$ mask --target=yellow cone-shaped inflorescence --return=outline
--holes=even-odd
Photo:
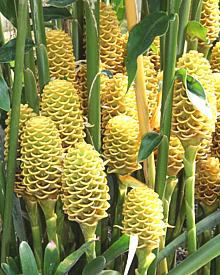
[[[83,141],[85,134],[82,129],[84,129],[82,112],[80,108],[80,104],[79,97],[76,90],[71,82],[64,80],[54,80],[48,83],[44,88],[42,95],[41,107],[41,111],[42,115],[50,117],[55,123],[60,134],[64,148],[67,148],[73,146],[77,143]]]
[[[180,80],[176,81],[174,86],[173,109],[173,122],[172,120],[173,133],[180,139],[183,144],[188,145],[197,145],[201,142],[203,138],[210,139],[211,134],[214,130],[215,121],[216,117],[216,101],[213,80],[209,62],[203,57],[203,54],[201,54],[196,51],[191,51],[183,55],[179,60],[177,64],[178,68],[185,68],[188,74],[194,77],[201,82],[206,92],[206,96],[212,112],[212,117],[209,118],[207,115],[203,114],[202,110],[198,110],[191,102],[188,98],[185,88]]]
[[[138,151],[139,149],[139,129],[137,121],[131,117],[124,115],[118,115],[109,120],[109,121],[104,132],[103,143],[103,154],[108,162],[108,173],[115,173],[123,175],[129,174],[142,167],[137,162]]]
[[[219,0],[203,0],[202,3],[201,22],[201,23],[207,30],[207,38],[208,38],[210,43],[213,43],[216,39],[218,37],[219,29],[219,22],[220,18],[219,7]]]
[[[195,193],[198,200],[206,205],[210,206],[218,203],[220,198],[220,167],[219,158],[209,157],[205,160],[202,160],[197,163],[196,174],[196,188]]]
[[[147,187],[139,187],[130,191],[127,196],[123,208],[123,233],[130,235],[138,235],[138,247],[142,248],[146,247],[150,251],[159,246],[159,242],[160,238],[164,233],[165,225],[163,221],[163,212],[162,201],[158,198],[158,194],[151,189]]]
[[[148,53],[147,51],[147,56],[151,57],[150,58],[150,60],[154,65],[155,70],[158,71],[160,70],[160,37],[158,36],[154,39],[153,46],[155,48],[149,49]]]
[[[220,112],[220,73],[213,73],[214,85],[216,98],[217,112]]]
[[[87,65],[84,63],[80,63],[76,70],[76,85],[75,85],[77,92],[79,96],[80,104],[83,115],[87,115],[88,109],[88,98],[87,81]]]
[[[213,134],[213,138],[212,143],[213,141],[212,148],[212,156],[213,156],[220,159],[220,115],[219,115],[216,122],[215,128],[215,132]]]
[[[210,61],[213,72],[220,72],[220,41],[218,41],[215,45],[212,50],[211,59]]]
[[[35,112],[34,114],[32,107],[31,109],[26,103],[25,105],[21,104],[20,107],[20,113],[19,124],[18,143],[17,157],[21,156],[20,155],[20,148],[21,134],[23,133],[23,129],[26,123],[31,117],[36,116]],[[4,154],[7,159],[9,143],[10,135],[10,120],[11,112],[8,113],[8,117],[6,120],[5,139],[5,140],[4,149],[5,147]]]
[[[61,30],[51,30],[47,32],[46,33],[46,37],[47,49],[49,65],[50,72],[50,76],[55,78],[58,79],[66,79],[72,82],[75,80],[75,62],[73,52],[73,48],[72,44],[71,37],[63,31]]]
[[[137,111],[135,93],[134,89],[132,87],[126,94],[127,88],[127,76],[119,73],[110,78],[105,76],[101,76],[101,90],[102,122],[102,129],[104,130],[109,120],[113,117],[121,114],[125,114],[137,119]]]
[[[101,2],[100,11],[100,55],[102,63],[104,64],[106,69],[112,71],[112,73],[118,73],[124,71],[124,58],[123,39],[122,35],[120,31],[119,23],[115,12],[112,8],[111,5],[107,5]]]
[[[152,62],[150,61],[150,57],[146,56],[143,57],[144,72],[145,80],[145,84],[147,95],[148,105],[149,115],[149,119],[151,119],[155,112],[157,108],[158,104],[158,82],[157,73]]]
[[[176,176],[178,173],[183,167],[183,160],[184,150],[181,143],[177,137],[173,136],[170,137],[169,149],[168,166],[167,171],[167,175],[170,176]]]
[[[198,161],[202,160],[207,159],[208,156],[211,156],[211,150],[212,140],[212,136],[211,136],[207,139],[203,139],[198,148],[198,150],[196,156],[196,161]]]
[[[97,222],[107,216],[106,210],[110,207],[108,201],[110,198],[108,193],[109,189],[107,183],[106,175],[104,171],[105,167],[103,161],[100,157],[99,153],[90,145],[85,143],[78,143],[75,148],[70,148],[64,160],[64,167],[62,179],[62,199],[64,212],[68,215],[68,219],[76,221],[82,225],[93,226],[97,224]]]
[[[63,150],[59,133],[54,123],[50,118],[42,116],[35,116],[28,120],[23,130],[23,133],[21,137],[21,164],[23,180],[20,184],[16,184],[15,191],[18,195],[30,197],[32,199],[42,200],[49,199],[56,199],[61,187],[61,167]]]

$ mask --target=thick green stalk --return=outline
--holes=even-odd
[[[87,85],[89,93],[88,114],[88,119],[90,124],[93,125],[90,129],[90,132],[94,146],[97,151],[100,151],[101,147],[100,122],[100,87],[99,64],[99,16],[96,15],[99,14],[99,1],[96,1],[95,5],[95,9],[92,9],[90,4],[86,1],[84,4],[85,8],[86,19],[87,51]]]
[[[138,260],[138,269],[136,270],[136,274],[139,275],[146,275],[148,271],[149,267],[155,258],[155,256],[150,250],[149,252],[147,248],[138,248],[136,252]]]
[[[28,199],[25,200],[26,204],[26,207],[29,217],[32,231],[33,245],[36,262],[38,267],[39,271],[42,271],[43,258],[42,245],[42,239],[39,224],[39,217],[38,206],[37,201],[32,201]]]
[[[184,146],[185,153],[183,161],[184,165],[185,175],[185,184],[186,182],[185,191],[185,205],[186,209],[187,229],[187,246],[189,254],[194,253],[197,249],[196,233],[195,218],[195,210],[194,212],[195,204],[194,192],[195,188],[195,161],[196,155],[198,148],[198,146],[191,146],[187,145],[189,146]]]
[[[72,42],[74,51],[74,55],[76,60],[79,60],[79,40],[78,33],[79,35],[78,30],[79,26],[77,13],[77,3],[75,3],[77,2],[73,3],[72,8],[72,18],[73,16],[72,23],[72,34],[71,32],[72,38]]]
[[[88,226],[84,224],[80,224],[81,229],[85,240],[85,242],[94,241],[90,243],[89,249],[86,253],[87,261],[88,263],[92,261],[92,260],[96,258],[96,254],[95,243],[96,236],[95,234],[97,225],[89,226]]]
[[[46,46],[46,38],[44,24],[43,11],[42,4],[42,0],[30,0],[30,4],[32,17],[34,32],[36,48],[37,60],[38,72],[39,76],[40,88],[42,90],[45,84],[49,83],[49,70],[47,54],[45,53],[44,46]]]
[[[78,0],[76,3],[77,16],[78,26],[78,44],[79,50],[78,52],[79,56],[79,60],[83,60],[81,59],[85,58],[84,46],[84,42],[83,38],[84,34],[84,20],[83,5],[83,0]]]
[[[197,21],[199,22],[201,17],[202,3],[204,1],[200,0],[192,0],[191,9],[191,13],[190,20]],[[188,41],[187,46],[187,52],[191,50],[197,50],[198,44],[198,39],[194,39],[196,40],[192,40]]]
[[[192,0],[184,0],[181,5],[179,15],[179,23],[178,40],[178,50],[177,55],[178,57],[182,56],[183,52],[184,52],[185,40],[185,32],[187,24],[189,20],[190,13],[191,3]]]
[[[45,217],[47,229],[48,241],[54,241],[59,251],[58,237],[57,234],[57,216],[55,212],[55,210],[56,200],[48,199],[50,200],[40,200],[39,203],[41,207]]]
[[[202,270],[202,274],[205,275],[209,275],[211,274],[210,270],[211,272],[211,262],[208,262],[203,268]],[[211,235],[211,230],[209,229],[210,230],[205,230],[204,233],[204,244],[210,240],[211,240],[212,236]]]
[[[169,141],[171,128],[172,110],[173,81],[174,81],[175,70],[176,62],[177,44],[178,24],[178,14],[175,14],[175,19],[170,22],[168,31],[166,35],[165,53],[164,58],[164,67],[163,80],[162,95],[161,118],[161,131],[167,138],[163,139],[159,148],[157,163],[156,174],[156,191],[159,195],[161,199],[164,197],[164,193],[166,186],[166,178],[168,161]]]
[[[17,38],[16,47],[15,70],[15,74],[13,87],[12,102],[11,119],[10,130],[9,151],[8,155],[6,187],[5,200],[4,218],[3,225],[2,244],[1,251],[1,262],[4,263],[8,255],[10,242],[12,223],[12,213],[13,191],[15,178],[16,166],[17,145],[18,141],[19,122],[20,110],[20,106],[22,87],[22,82],[24,62],[24,51],[26,34],[27,0],[20,0],[18,4],[18,17]]]
[[[4,166],[4,162],[2,161],[0,161],[0,214],[3,220],[4,209],[5,197],[5,183],[6,185],[5,181]]]

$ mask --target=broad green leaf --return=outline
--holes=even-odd
[[[124,19],[125,13],[125,9],[124,0],[116,0],[112,1],[112,3],[113,7],[116,12],[118,20],[120,21]]]
[[[127,275],[131,266],[133,260],[136,252],[136,250],[138,246],[138,237],[137,235],[133,235],[130,237],[129,248],[127,260],[126,266],[125,268],[124,275]]]
[[[57,267],[59,263],[59,253],[56,244],[52,241],[50,241],[47,245],[45,249],[44,258],[44,274],[50,275],[54,275]]]
[[[43,7],[44,22],[45,21],[49,21],[53,19],[70,19],[73,17],[67,8],[59,8],[51,6],[48,7]]]
[[[113,270],[104,270],[100,272],[99,275],[121,275],[121,273],[117,271]]]
[[[102,255],[105,257],[106,261],[106,265],[107,265],[114,260],[119,256],[129,250],[129,245],[130,237],[127,235],[122,235],[119,239],[112,244]]]
[[[167,32],[170,18],[165,12],[156,12],[148,15],[141,21],[136,25],[134,27],[131,31],[129,35],[127,46],[127,51],[126,66],[128,77],[128,90],[135,77],[137,69],[137,60],[138,56],[147,51],[156,36],[160,36]]]
[[[16,42],[16,38],[13,39],[9,41],[1,47],[0,48],[0,63],[7,63],[15,60],[15,56]],[[25,53],[27,53],[34,45],[33,41],[31,39],[27,38],[25,42]]]
[[[199,22],[195,21],[189,21],[186,27],[186,36],[188,40],[193,40],[197,38],[201,40],[202,41],[206,42],[207,40],[207,36],[206,38],[207,33],[207,29]]]
[[[142,139],[138,155],[138,161],[140,162],[148,158],[151,153],[153,152],[156,147],[158,147],[162,140],[163,136],[161,133],[153,132],[147,132],[142,138]]]
[[[16,263],[15,259],[11,258],[13,257],[8,257],[6,261],[7,261],[7,263],[14,272],[15,274],[19,274],[20,273],[18,265],[18,263]]]
[[[63,275],[67,273],[74,265],[85,252],[89,250],[91,243],[92,242],[88,242],[84,244],[80,247],[80,248],[72,253],[63,260],[59,265],[56,271],[55,275]]]
[[[40,44],[38,50],[38,58],[40,59],[41,69],[39,71],[40,89],[42,90],[45,85],[49,83],[50,79],[49,70],[49,66],[47,52],[46,48],[44,44]]]
[[[9,89],[6,82],[5,82],[4,78],[0,75],[0,109],[2,109],[6,111],[7,113],[10,109],[10,104]]]
[[[16,28],[17,24],[17,21],[16,16],[17,18],[17,13],[15,3],[16,5],[18,4],[18,0],[0,0],[0,12],[13,24]]]
[[[198,80],[191,76],[187,74],[187,73],[186,69],[183,68],[176,71],[176,77],[181,79],[186,90],[186,91],[188,98],[195,107],[196,108],[206,116],[211,119],[212,119],[212,112],[207,100],[205,92],[202,85],[201,84]]]
[[[37,269],[36,261],[35,260],[34,255],[30,247],[27,242],[23,241],[20,245],[19,248],[19,252],[21,263],[23,275],[39,275],[39,273]]]
[[[220,244],[220,234],[218,234],[218,235],[209,241],[207,242],[197,250],[197,251],[190,255],[175,268],[171,270],[168,274],[169,275],[177,275],[175,274],[181,275],[192,274],[198,270],[212,260],[220,255],[220,248],[219,250]]]
[[[4,263],[1,265],[1,266],[3,270],[6,275],[16,275],[18,274],[13,271],[13,270],[8,264]]]
[[[218,224],[220,224],[220,210],[218,210],[216,211],[196,224],[196,232],[197,236],[203,233],[205,230],[210,229]],[[157,263],[164,259],[165,258],[170,254],[175,251],[177,247],[184,245],[184,244],[186,241],[187,236],[187,232],[184,232],[179,236],[167,245],[163,250],[159,252],[157,259]]]
[[[145,0],[143,1],[148,2],[148,6],[150,14],[151,13],[156,12],[160,10],[160,4],[161,0]]]
[[[98,274],[96,275],[100,274],[100,272],[104,269],[106,264],[106,260],[105,257],[101,256],[99,256],[93,260],[89,263],[87,264],[83,270],[82,275],[88,275],[95,274],[93,275]]]
[[[25,91],[25,97],[26,101],[31,108],[32,108],[35,113],[38,113],[39,109],[39,100],[37,92],[37,86],[35,78],[33,73],[28,67],[24,72]]]
[[[59,7],[66,7],[66,6],[70,5],[76,1],[77,0],[48,0],[47,3],[48,4],[52,6]]]

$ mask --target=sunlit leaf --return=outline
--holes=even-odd
[[[50,275],[54,275],[55,273],[55,271],[59,263],[59,253],[56,244],[52,241],[50,241],[46,247],[45,249],[44,258],[44,274]]]
[[[147,132],[142,138],[142,139],[138,155],[138,161],[140,162],[148,158],[152,152],[153,152],[156,147],[158,147],[162,140],[163,136],[161,133],[153,132]]]
[[[87,264],[83,270],[82,275],[101,274],[100,273],[105,267],[106,261],[105,257],[101,256],[99,256],[93,260],[89,263]]]
[[[186,35],[188,40],[194,40],[196,38],[201,39],[199,40],[206,42],[207,40],[207,36],[206,38],[207,33],[207,29],[199,22],[195,21],[189,21],[186,27]]]
[[[21,263],[23,275],[39,275],[39,272],[38,272],[36,263],[34,255],[30,247],[27,242],[23,241],[20,245],[19,248],[19,252]]]
[[[76,1],[77,0],[48,0],[47,3],[48,4],[52,6],[59,7],[66,7],[66,6],[70,5]]]
[[[59,8],[51,6],[48,7],[43,7],[44,22],[45,21],[49,21],[53,19],[70,19],[73,17],[67,8]]]
[[[8,112],[10,109],[10,104],[9,89],[3,77],[0,74],[0,109],[2,109]]]
[[[133,260],[136,252],[136,250],[138,246],[138,236],[136,235],[132,235],[130,238],[129,248],[127,260],[125,269],[124,274],[125,275],[127,275],[131,266]]]
[[[13,271],[13,270],[8,264],[4,263],[1,265],[1,266],[3,270],[6,275],[16,275],[18,274]]]
[[[138,56],[147,51],[156,36],[160,36],[166,33],[169,24],[169,20],[173,18],[168,16],[165,12],[156,12],[148,15],[136,25],[134,27],[131,31],[129,35],[127,46],[127,52],[126,65],[128,77],[128,88],[129,88],[135,77],[137,69],[137,60]]]

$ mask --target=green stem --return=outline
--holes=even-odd
[[[94,146],[97,151],[100,151],[101,147],[100,124],[100,87],[99,64],[99,28],[98,30],[99,22],[99,1],[96,1],[95,6],[95,10],[93,10],[87,0],[84,4],[85,8],[86,19],[87,49],[87,85],[89,93],[88,113],[88,117],[89,123],[94,126],[90,128],[90,132]]]
[[[193,0],[183,0],[180,9],[179,17],[180,15],[179,22],[178,40],[178,50],[177,55],[178,57],[182,56],[183,52],[184,52],[185,40],[185,30],[188,23],[190,14],[191,2]]]
[[[37,201],[32,201],[28,199],[25,200],[27,210],[30,220],[31,227],[32,231],[33,243],[35,257],[37,264],[39,270],[42,271],[43,258],[42,245],[42,239],[39,224],[39,217],[38,206]]]
[[[79,35],[78,37],[79,33],[78,31],[79,25],[78,27],[79,22],[78,24],[77,7],[77,3],[75,3],[77,2],[73,3],[72,10],[72,18],[73,16],[72,23],[72,42],[74,51],[74,55],[76,60],[79,60]]]
[[[78,47],[79,47],[78,51],[79,57],[78,55],[79,60],[81,60],[85,57],[84,48],[84,43],[83,39],[84,31],[84,12],[83,14],[84,7],[83,0],[78,0],[76,3],[77,16],[78,26]]]
[[[155,256],[150,250],[149,252],[147,248],[138,248],[136,252],[138,260],[138,268],[136,274],[139,275],[146,275],[148,271],[149,267],[155,258]]]
[[[2,161],[0,161],[0,214],[3,221],[4,210],[5,196],[5,179],[4,166],[4,162]]]
[[[164,197],[164,193],[166,186],[166,179],[168,159],[169,144],[170,132],[171,128],[172,110],[173,81],[174,81],[175,70],[176,62],[177,42],[178,26],[178,16],[176,13],[174,21],[170,21],[169,29],[166,36],[166,40],[164,60],[164,69],[162,95],[161,120],[161,131],[167,138],[163,139],[159,148],[157,163],[156,174],[156,191],[161,199]]]
[[[198,146],[186,145],[184,149],[185,149],[185,154],[183,159],[185,175],[185,205],[186,209],[187,229],[187,240],[189,255],[197,250],[196,232],[195,219],[195,214],[194,210],[195,206],[194,204],[195,200],[194,198],[195,180],[195,161],[196,155],[198,148]]]
[[[16,159],[18,138],[19,122],[20,110],[20,106],[22,87],[22,82],[24,62],[24,52],[26,33],[26,28],[27,4],[27,0],[20,0],[18,6],[18,20],[17,35],[16,48],[15,71],[15,75],[13,87],[12,103],[11,118],[10,131],[11,137],[9,143],[9,147],[7,171],[7,181],[5,197],[5,203],[4,216],[2,240],[1,255],[1,262],[4,263],[8,255],[10,242],[12,223],[12,213],[13,191],[15,178],[16,166]]]
[[[57,216],[55,212],[55,210],[56,200],[50,199],[48,200],[41,200],[40,199],[39,204],[41,207],[45,217],[47,229],[48,241],[54,241],[59,251],[58,237],[57,234]]]
[[[85,240],[87,242],[92,241],[94,241],[90,243],[89,249],[86,253],[87,261],[88,263],[92,261],[92,260],[96,258],[96,254],[95,243],[96,236],[95,234],[97,225],[92,226],[88,226],[84,224],[80,224],[81,229]]]
[[[220,270],[220,257],[219,255],[216,259],[216,270]],[[218,224],[216,229],[217,233],[217,235],[220,234],[220,225]]]
[[[211,262],[209,262],[203,267],[202,272],[202,274],[205,275],[210,275],[211,273],[210,274],[211,266]],[[205,230],[204,233],[204,243],[209,242],[207,241],[211,240],[211,230],[209,229],[210,230]]]

